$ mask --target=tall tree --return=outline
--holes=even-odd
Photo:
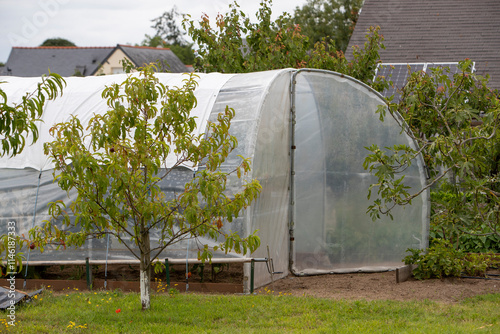
[[[184,64],[194,64],[194,57],[193,44],[186,41],[184,37],[186,33],[182,31],[177,21],[178,18],[182,16],[177,10],[175,6],[170,11],[166,11],[160,16],[151,21],[155,23],[151,27],[155,29],[155,35],[151,36],[146,34],[144,39],[141,44],[142,46],[159,47],[170,48]]]
[[[170,11],[166,11],[160,16],[152,20],[153,24],[152,28],[156,30],[156,36],[160,36],[167,44],[172,45],[182,45],[186,44],[186,40],[184,38],[185,32],[182,31],[179,24],[177,22],[177,18],[182,16],[178,11],[175,5]]]
[[[72,42],[66,39],[60,38],[52,38],[45,40],[40,46],[44,47],[55,46],[66,46],[75,47],[76,45]]]
[[[336,49],[345,52],[356,23],[362,5],[365,0],[309,0],[301,7],[296,7],[293,17],[293,22],[300,25],[302,29],[302,33],[308,37],[312,45],[324,39],[329,42],[335,45]]]
[[[240,214],[260,193],[260,185],[255,179],[245,183],[240,192],[228,194],[226,187],[229,175],[234,173],[239,177],[249,171],[249,160],[242,159],[241,165],[231,172],[222,172],[220,166],[237,145],[237,139],[228,132],[235,111],[229,108],[218,116],[218,123],[208,123],[208,136],[196,136],[192,133],[196,126],[195,118],[189,114],[196,103],[194,92],[196,86],[195,75],[188,76],[181,88],[170,88],[161,83],[155,75],[152,66],[140,69],[139,75],[130,75],[122,84],[115,84],[105,89],[101,95],[107,100],[109,110],[103,115],[96,115],[90,120],[88,128],[90,132],[86,134],[80,121],[75,115],[70,121],[55,125],[51,131],[55,141],[45,144],[45,153],[51,156],[55,164],[55,177],[62,190],[76,189],[78,195],[69,208],[77,218],[73,221],[65,212],[62,203],[54,203],[51,208],[54,218],[63,217],[65,227],[74,227],[80,231],[72,233],[68,228],[57,227],[56,220],[29,232],[32,238],[41,249],[48,243],[63,243],[68,246],[80,246],[89,238],[101,238],[109,234],[119,239],[140,262],[140,281],[142,309],[150,309],[150,292],[151,270],[160,253],[174,243],[186,238],[197,238],[203,236],[216,240],[223,238],[223,243],[211,249],[205,244],[198,255],[203,261],[211,257],[211,252],[219,249],[227,252],[233,250],[240,253],[252,252],[259,246],[260,240],[254,233],[243,239],[235,233],[223,231],[222,227]],[[193,179],[185,184],[183,192],[168,201],[160,188],[160,182],[171,175],[175,168],[184,164],[200,167]],[[178,157],[175,166],[167,166],[166,162],[169,156]],[[154,232],[158,240],[152,246],[150,234]],[[136,247],[130,247],[127,241],[133,243]]]
[[[303,33],[300,25],[294,23],[291,17],[287,14],[280,15],[276,20],[272,19],[272,0],[263,0],[257,14],[258,23],[252,23],[248,15],[241,11],[236,1],[231,5],[228,13],[218,15],[214,24],[210,23],[210,18],[205,14],[198,23],[186,17],[183,23],[189,35],[198,46],[195,69],[202,72],[221,72],[232,73],[259,71],[290,67],[295,68],[302,68],[306,67],[332,70],[352,76],[364,82],[378,87],[379,82],[374,82],[375,72],[379,60],[379,49],[383,48],[382,37],[378,32],[378,28],[372,28],[367,35],[367,41],[362,49],[358,47],[353,51],[354,58],[351,62],[346,59],[344,54],[327,41],[321,41],[312,46],[307,37]]]

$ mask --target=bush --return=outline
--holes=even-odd
[[[455,249],[449,241],[442,239],[434,239],[431,247],[428,248],[426,254],[424,250],[416,249],[407,249],[412,253],[404,258],[404,263],[408,265],[413,264],[418,266],[413,272],[414,277],[420,280],[433,278],[454,277],[459,277],[463,275],[472,276],[485,276],[487,269],[493,266],[497,266],[500,262],[499,258],[492,253],[478,254],[468,254],[460,250]]]
[[[455,246],[455,248],[468,253],[488,253],[486,252],[500,253],[500,236],[495,233],[488,224],[484,223],[480,224],[468,224],[473,218],[464,216],[457,213],[463,210],[464,203],[471,203],[474,199],[469,195],[461,193],[454,193],[447,191],[440,190],[431,192],[431,200],[432,204],[430,234],[430,239],[445,239]]]
[[[460,276],[463,270],[462,259],[464,255],[461,251],[457,250],[448,242],[442,239],[436,239],[431,247],[429,247],[426,254],[423,254],[424,251],[419,249],[408,249],[412,254],[404,258],[405,264],[414,264],[419,266],[413,271],[414,277],[418,279],[427,279],[435,277],[440,278],[447,276]]]

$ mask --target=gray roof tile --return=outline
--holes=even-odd
[[[380,26],[386,48],[380,51],[382,61],[387,63],[398,62],[442,62],[449,61],[454,62],[469,58],[476,62],[477,73],[482,75],[491,74],[490,84],[492,88],[500,89],[500,1],[495,0],[366,0],[349,44],[348,51],[355,45],[363,45],[366,41],[365,37],[367,30],[370,26]],[[346,56],[352,58],[351,52],[347,52]]]
[[[2,74],[24,77],[35,77],[52,72],[60,74],[62,76],[72,76],[78,71],[85,76],[94,75],[98,69],[111,55],[116,49],[120,49],[133,61],[135,65],[140,66],[153,62],[161,62],[166,70],[176,73],[181,73],[188,72],[187,68],[171,50],[162,48],[138,47],[122,45],[118,45],[115,47],[13,47]]]
[[[63,76],[73,76],[78,69],[84,76],[93,75],[97,69],[114,49],[114,47],[36,47],[32,48],[28,47],[13,47],[5,66],[9,75],[24,77],[34,77],[51,72],[57,73]]]
[[[123,45],[118,45],[118,49],[119,48],[134,62],[136,66],[142,66],[154,62],[164,65],[164,70],[175,73],[181,73],[188,72],[188,70],[182,62],[170,49],[164,48],[142,47],[138,47]]]

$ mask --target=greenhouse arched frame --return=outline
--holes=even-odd
[[[369,185],[376,182],[375,177],[363,169],[363,162],[368,153],[365,147],[375,144],[382,148],[397,144],[416,145],[402,130],[402,120],[397,117],[387,117],[382,123],[376,111],[380,105],[387,105],[383,97],[368,86],[350,77],[330,71],[307,69],[284,69],[243,74],[199,73],[195,93],[198,103],[192,114],[197,117],[197,133],[205,133],[207,121],[215,121],[218,114],[228,106],[236,111],[229,133],[237,137],[239,145],[223,164],[222,169],[231,170],[240,163],[239,155],[251,158],[252,169],[247,179],[258,179],[262,186],[261,195],[243,214],[225,227],[245,237],[257,229],[262,246],[252,254],[212,253],[216,262],[244,262],[244,291],[250,291],[251,258],[272,258],[274,273],[270,274],[267,265],[255,265],[254,284],[258,287],[289,274],[306,275],[333,273],[387,271],[403,266],[402,260],[408,248],[425,249],[428,245],[430,204],[428,191],[412,201],[412,205],[394,208],[392,220],[386,216],[374,222],[366,212],[370,204],[367,198]],[[30,229],[48,219],[48,204],[59,199],[69,204],[76,193],[65,194],[53,181],[53,163],[43,153],[43,143],[52,140],[47,130],[55,123],[68,120],[71,115],[77,115],[84,124],[95,114],[107,112],[106,102],[100,96],[105,86],[125,81],[126,74],[79,78],[69,77],[62,96],[46,104],[39,128],[40,139],[15,157],[3,156],[0,160],[0,232],[6,235],[8,222],[15,222],[17,234],[27,236]],[[78,262],[88,258],[97,261],[125,261],[134,259],[125,247],[112,238],[90,240],[80,249],[29,251],[29,261],[36,263]],[[35,90],[40,78],[7,77],[0,78],[10,103],[19,102],[24,94]],[[187,238],[164,250],[159,259],[196,260],[198,249]],[[175,170],[160,186],[169,197],[182,190],[184,184],[198,170],[186,167]],[[426,173],[422,158],[418,157],[413,165],[405,171],[405,184],[418,191],[426,185]],[[170,87],[182,85],[185,74],[157,73],[159,80]],[[237,191],[245,180],[234,178],[229,181],[228,193]],[[216,241],[202,239],[198,242],[214,246]]]

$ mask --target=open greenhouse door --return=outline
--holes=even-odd
[[[369,185],[376,182],[376,178],[363,170],[363,161],[369,152],[365,148],[374,144],[385,147],[401,144],[413,145],[394,118],[388,116],[383,123],[376,112],[378,106],[386,104],[382,97],[369,87],[356,80],[333,72],[317,70],[300,70],[295,73],[292,82],[293,139],[292,176],[290,268],[293,273],[301,275],[342,272],[375,271],[389,270],[401,266],[407,248],[426,248],[428,243],[429,209],[428,192],[415,200],[411,206],[394,210],[394,221],[386,216],[374,222],[366,212],[370,202],[367,198]],[[422,160],[406,171],[406,183],[413,188],[420,189],[426,181]]]

